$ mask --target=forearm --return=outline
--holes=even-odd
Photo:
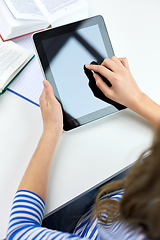
[[[28,190],[33,192],[37,194],[45,201],[46,201],[46,197],[48,181],[50,169],[54,153],[58,140],[56,133],[45,131],[42,135],[37,147],[32,157],[23,177],[19,186],[18,190]]]
[[[143,117],[156,127],[158,127],[160,124],[160,106],[151,99],[145,94],[142,91],[140,95],[134,103],[128,106],[129,108],[135,112]]]

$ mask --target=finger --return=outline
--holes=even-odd
[[[117,64],[112,60],[113,59],[105,58],[101,65],[109,69],[114,72],[117,70]]]
[[[119,58],[119,59],[123,66],[127,68],[128,70],[129,68],[129,64],[127,58]]]
[[[97,87],[103,92],[106,97],[110,98],[111,94],[111,90],[112,91],[110,87],[106,84],[98,74],[94,73],[93,75],[95,79]]]
[[[118,60],[120,59],[115,56],[114,55],[111,59],[114,63],[120,67],[122,67],[122,64],[120,60]]]
[[[85,66],[86,68],[95,72],[98,72],[99,73],[110,81],[112,85],[113,72],[108,69],[105,67],[101,65],[95,65],[89,64],[91,65],[87,64]]]

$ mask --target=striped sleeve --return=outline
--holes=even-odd
[[[9,222],[7,234],[6,239],[9,240],[25,239],[29,240],[38,239],[49,239],[47,240],[53,239],[57,240],[62,239],[60,240],[71,239],[79,240],[84,239],[88,239],[73,234],[65,233],[41,227],[42,221],[43,220],[45,204],[43,200],[37,195],[31,192],[24,190],[22,190],[17,192],[13,201]]]

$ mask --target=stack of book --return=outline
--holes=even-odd
[[[0,34],[3,41],[11,39],[31,33],[37,31],[44,29],[51,25],[53,27],[66,24],[71,22],[80,20],[88,17],[88,5],[86,0],[63,0],[59,1],[43,0],[0,0]]]

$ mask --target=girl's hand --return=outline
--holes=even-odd
[[[43,120],[43,124],[44,132],[50,132],[51,134],[56,133],[57,137],[61,137],[60,136],[63,130],[63,118],[61,106],[60,104],[55,97],[53,91],[53,89],[50,83],[46,80],[43,81],[44,88],[39,100],[42,116]]]
[[[84,65],[90,70],[92,70],[99,73],[109,80],[109,82],[113,85],[110,87],[108,87],[98,74],[94,73],[94,77],[96,82],[96,84],[104,94],[107,97],[121,104],[126,106],[131,109],[135,111],[136,106],[141,99],[143,95],[143,94],[136,83],[130,71],[127,59],[125,58],[119,58],[119,59],[115,56],[114,55],[111,59],[107,58],[105,59],[101,65]]]

